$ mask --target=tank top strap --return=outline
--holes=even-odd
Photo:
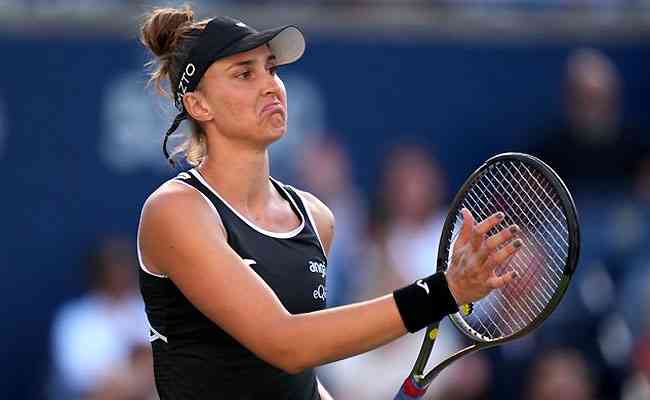
[[[296,188],[290,185],[281,183],[273,178],[271,178],[272,182],[276,185],[280,186],[294,200],[297,206],[303,214],[307,216],[306,226],[314,233],[318,240],[318,243],[323,254],[326,258],[327,255],[324,247],[314,218],[307,204],[303,195],[299,194]]]
[[[190,170],[191,171],[181,172],[173,179],[189,185],[198,190],[202,195],[208,199],[216,206],[224,206],[221,200],[205,185],[201,182],[194,171]]]

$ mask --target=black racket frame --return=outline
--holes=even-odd
[[[559,286],[554,295],[543,310],[530,324],[520,331],[510,336],[492,341],[482,341],[470,334],[451,316],[450,317],[456,328],[472,340],[472,344],[453,354],[438,364],[428,373],[424,374],[424,370],[438,333],[439,323],[435,323],[428,326],[420,352],[412,370],[411,375],[420,387],[427,387],[439,373],[456,360],[474,352],[508,342],[526,335],[538,327],[556,308],[567,289],[572,276],[576,269],[580,250],[580,234],[578,216],[574,201],[568,189],[562,180],[553,169],[541,160],[529,154],[513,152],[497,154],[486,161],[468,177],[454,198],[451,205],[444,224],[438,250],[437,265],[437,271],[445,271],[449,257],[449,243],[452,235],[457,214],[467,193],[482,173],[492,165],[500,162],[513,161],[518,161],[531,166],[542,174],[555,188],[561,201],[561,206],[566,216],[569,238],[569,246],[567,260]]]

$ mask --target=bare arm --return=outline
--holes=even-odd
[[[391,294],[369,301],[305,314],[291,315],[264,281],[243,263],[240,257],[228,246],[224,232],[213,211],[201,197],[191,189],[176,186],[154,193],[145,204],[142,220],[140,242],[148,262],[161,272],[167,274],[191,302],[208,317],[262,359],[289,372],[296,373],[306,368],[358,354],[370,350],[404,335],[406,331],[393,298]]]

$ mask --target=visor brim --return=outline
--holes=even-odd
[[[254,33],[246,36],[232,45],[232,46],[224,51],[224,56],[231,55],[251,50],[263,45],[268,44],[272,52],[275,56],[277,65],[282,65],[292,63],[300,59],[304,53],[306,45],[304,36],[297,26],[290,25]]]

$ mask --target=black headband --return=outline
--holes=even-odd
[[[179,78],[177,86],[173,89],[174,103],[179,112],[172,125],[166,133],[163,142],[163,151],[168,161],[174,166],[174,162],[165,148],[169,137],[187,117],[183,102],[183,98],[186,93],[195,90],[202,77],[210,66],[216,61],[231,55],[247,51],[268,43],[276,57],[277,65],[287,64],[295,61],[301,57],[304,51],[305,45],[304,37],[298,28],[294,26],[285,26],[260,32],[237,20],[229,17],[216,17],[210,20],[199,36],[196,44],[190,51]]]

